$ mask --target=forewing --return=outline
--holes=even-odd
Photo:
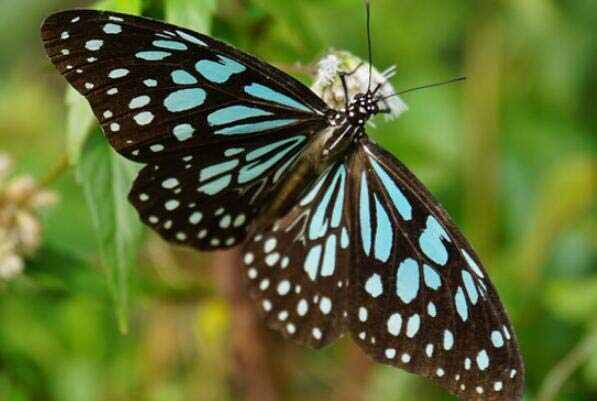
[[[350,167],[353,183],[351,197],[355,201],[352,213],[355,258],[349,277],[351,288],[349,312],[351,332],[360,346],[377,361],[399,367],[411,372],[426,376],[464,400],[512,401],[520,399],[523,385],[523,365],[511,325],[495,290],[477,256],[443,209],[417,179],[398,160],[364,137]]]
[[[42,27],[42,36],[49,58],[73,87],[86,97],[112,145],[124,156],[137,161],[147,162],[214,143],[228,143],[242,137],[291,128],[296,132],[306,120],[319,120],[327,108],[323,102],[307,88],[286,74],[254,58],[210,37],[168,24],[130,15],[90,10],[72,10],[58,13],[47,18]]]
[[[347,206],[350,202],[348,190],[348,172],[345,163],[337,163],[331,167],[307,189],[296,205],[284,216],[276,221],[273,226],[248,238],[243,250],[243,263],[251,294],[266,318],[268,325],[296,342],[318,348],[332,341],[343,333],[348,277],[350,235]]]
[[[247,225],[300,154],[310,136],[328,124],[323,116],[328,107],[306,87],[277,69],[212,38],[168,24],[129,15],[88,10],[71,10],[52,15],[42,25],[42,35],[46,50],[52,61],[73,87],[86,97],[112,146],[127,158],[147,164],[135,182],[130,198],[143,220],[168,240],[205,249],[233,246],[244,238]]]

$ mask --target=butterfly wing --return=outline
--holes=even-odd
[[[112,146],[126,158],[147,164],[139,176],[130,197],[144,221],[157,229],[168,240],[191,244],[202,249],[223,247],[242,239],[247,224],[255,214],[257,207],[269,195],[305,146],[307,138],[328,124],[323,116],[328,107],[305,86],[277,69],[212,38],[168,24],[129,15],[89,10],[71,10],[52,15],[42,25],[42,36],[49,58],[73,87],[86,97]],[[224,213],[212,206],[219,203],[227,207]],[[244,223],[234,228],[234,218]],[[230,228],[227,215],[233,220]]]
[[[269,228],[249,238],[243,249],[243,263],[251,295],[257,302],[269,326],[279,331],[296,342],[318,348],[332,341],[345,331],[344,317],[350,258],[350,239],[347,206],[350,202],[348,190],[348,170],[344,163],[340,162],[333,165],[306,190],[292,209]]]
[[[362,138],[349,168],[352,174],[351,197],[356,202],[352,208],[354,264],[349,273],[350,290],[348,311],[351,331],[358,344],[377,361],[393,365],[430,378],[464,400],[520,400],[523,383],[523,365],[511,325],[494,288],[474,251],[452,222],[445,211],[417,179],[398,160],[366,138]]]
[[[274,141],[270,139],[260,141],[250,140],[238,142],[231,148],[214,148],[210,151],[195,156],[191,151],[188,155],[175,159],[165,160],[163,164],[156,164],[143,168],[133,186],[129,199],[139,212],[144,222],[153,228],[164,238],[179,244],[185,244],[206,250],[235,246],[244,239],[249,225],[259,211],[276,194],[274,190],[292,168],[309,136],[305,133]]]

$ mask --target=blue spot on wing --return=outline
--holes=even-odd
[[[252,84],[244,87],[245,92],[255,97],[265,100],[284,105],[293,108],[309,112],[313,111],[307,107],[303,104],[289,97],[266,86],[255,83]]]
[[[232,75],[240,73],[246,70],[245,66],[229,58],[218,55],[219,62],[208,60],[201,60],[194,65],[196,69],[203,77],[211,82],[220,84],[229,80]]]
[[[454,297],[456,309],[457,312],[460,316],[463,321],[467,321],[468,317],[468,308],[465,296],[462,287],[458,287],[457,291]]]
[[[497,348],[501,348],[504,344],[504,339],[501,332],[496,330],[494,330],[491,334],[491,339],[493,346]]]
[[[341,180],[339,184],[339,187],[333,211],[331,223],[331,227],[335,228],[339,226],[341,221],[344,203],[345,189],[346,170],[344,166],[341,166],[340,169]]]
[[[407,258],[399,265],[396,276],[396,291],[398,296],[404,303],[408,304],[416,298],[419,290],[419,285],[420,277],[418,264],[413,258]]]
[[[346,249],[348,246],[350,242],[348,231],[345,226],[342,228],[341,237],[341,245],[342,249]]]
[[[247,161],[253,161],[240,169],[238,181],[242,184],[249,182],[259,177],[269,169],[297,148],[305,140],[305,136],[297,136],[268,145],[250,152],[247,156]],[[276,153],[263,160],[259,159],[261,157],[287,144],[291,144]]]
[[[177,34],[183,39],[189,42],[200,45],[205,46],[207,46],[207,44],[198,38],[185,32],[178,30],[177,29]]]
[[[257,108],[240,105],[236,105],[223,108],[208,115],[207,120],[210,125],[224,125],[248,118],[273,115],[273,113]]]
[[[118,34],[122,32],[122,27],[119,25],[111,23],[108,23],[104,25],[103,30],[105,33],[112,34]]]
[[[418,332],[420,328],[421,321],[420,316],[419,314],[414,314],[408,319],[407,326],[407,333],[406,333],[409,338],[413,338]]]
[[[198,107],[203,104],[206,98],[206,93],[203,89],[197,88],[190,89],[182,89],[171,93],[164,101],[164,106],[171,112],[180,112],[189,110]]]
[[[196,78],[188,72],[184,70],[179,69],[172,72],[171,75],[172,79],[175,84],[184,85],[190,85],[197,84],[198,82]]]
[[[167,49],[174,50],[179,50],[181,51],[188,50],[188,47],[183,43],[175,41],[165,40],[157,40],[153,42],[154,46]]]
[[[320,261],[322,250],[322,245],[318,245],[311,248],[308,253],[304,263],[304,269],[307,273],[310,279],[314,281],[316,279]]]
[[[309,239],[312,240],[320,238],[325,235],[330,224],[330,222],[327,218],[327,210],[333,195],[338,187],[344,188],[345,172],[344,167],[340,167],[336,173],[331,184],[322,198],[322,199],[315,210],[309,226]],[[337,223],[336,228],[339,224],[340,220],[338,217]]]
[[[380,296],[383,292],[383,287],[382,283],[381,278],[377,273],[375,273],[366,281],[365,286],[365,290],[374,298],[376,298]]]
[[[198,191],[210,195],[215,195],[223,190],[230,185],[231,181],[231,175],[226,175],[202,186],[198,188]]]
[[[451,331],[447,330],[444,331],[443,346],[445,350],[451,350],[454,344],[454,337]]]
[[[439,274],[431,267],[427,265],[424,265],[423,269],[424,275],[424,281],[426,286],[434,290],[437,290],[441,285],[441,280]]]
[[[324,255],[320,274],[325,277],[330,276],[334,273],[335,268],[336,256],[336,235],[333,234],[328,237],[326,242],[325,247]]]
[[[173,130],[173,134],[177,139],[179,141],[185,141],[189,139],[194,135],[195,129],[192,125],[188,124],[180,124],[176,126],[175,126]]]
[[[431,260],[440,265],[445,265],[448,259],[448,251],[442,241],[444,240],[449,242],[450,238],[446,232],[436,219],[432,216],[428,216],[426,223],[426,227],[419,238],[419,244],[422,251]]]
[[[366,255],[369,255],[371,250],[371,221],[369,201],[369,191],[365,172],[362,173],[359,201],[359,216],[360,230],[362,242],[363,249]]]
[[[384,187],[388,193],[392,202],[404,220],[408,221],[412,219],[412,207],[407,199],[395,183],[394,181],[385,170],[375,159],[371,158],[371,164],[379,177]]]
[[[462,270],[462,277],[465,288],[471,302],[474,306],[477,303],[479,294],[478,293],[477,289],[474,283],[472,275],[467,271],[466,270]]]
[[[331,167],[323,174],[322,174],[316,183],[310,191],[301,199],[300,204],[301,206],[305,206],[312,202],[316,196],[319,192],[324,182],[326,181],[327,177],[331,171]]]
[[[277,120],[264,121],[257,123],[237,125],[217,130],[214,134],[223,135],[233,135],[246,134],[270,130],[286,126],[291,124],[297,121],[296,119],[281,119]]]
[[[163,51],[143,51],[136,53],[135,56],[136,57],[143,60],[150,61],[160,61],[172,55],[171,53]]]
[[[202,182],[214,177],[220,175],[229,171],[235,168],[239,163],[237,159],[228,161],[212,165],[201,170],[200,173],[200,181]]]
[[[466,250],[462,249],[461,251],[469,266],[480,278],[484,278],[484,275],[482,271],[475,261],[473,259],[468,253]]]
[[[478,366],[481,371],[486,370],[489,365],[489,358],[487,353],[486,350],[482,350],[477,356],[476,360]]]
[[[374,253],[375,258],[383,262],[387,262],[390,256],[393,243],[393,237],[392,226],[388,214],[376,195],[375,196],[376,224],[375,244]]]

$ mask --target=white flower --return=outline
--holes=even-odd
[[[338,110],[344,109],[346,102],[346,95],[343,88],[339,73],[347,73],[346,79],[349,101],[357,94],[366,92],[369,87],[369,64],[348,52],[332,50],[317,63],[318,70],[311,89],[323,99],[330,107]],[[389,80],[395,75],[397,69],[393,66],[380,73],[374,66],[371,70],[371,89],[381,85],[378,93],[382,98],[395,94],[395,89]],[[386,115],[386,119],[395,119],[409,108],[398,95],[381,101],[380,107],[391,111]]]
[[[11,279],[19,275],[22,271],[24,267],[23,259],[16,254],[16,242],[6,230],[0,227],[0,279],[5,280]]]
[[[0,279],[9,280],[14,278],[21,274],[24,268],[24,264],[22,258],[14,254],[10,254],[0,260]]]
[[[0,153],[0,279],[6,280],[14,278],[24,270],[24,258],[35,253],[41,244],[42,234],[42,227],[39,217],[39,209],[54,204],[57,200],[57,196],[52,192],[45,190],[38,185],[31,176],[21,176],[8,180],[12,163],[10,157]]]

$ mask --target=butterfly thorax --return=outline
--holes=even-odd
[[[369,119],[380,111],[376,101],[371,93],[357,94],[344,111],[330,110],[327,114],[328,126],[316,134],[306,147],[293,169],[293,173],[283,182],[275,193],[274,198],[270,205],[262,211],[257,219],[254,227],[261,229],[269,222],[274,221],[288,211],[301,195],[304,189],[309,187],[320,175],[335,163],[344,159],[350,153],[350,149],[362,135],[365,135],[364,126]]]
[[[280,185],[273,195],[271,203],[260,212],[254,224],[254,228],[263,230],[268,224],[286,213],[291,206],[295,204],[302,194],[305,188],[307,188],[332,165],[345,158],[350,152],[350,147],[354,145],[357,139],[364,135],[364,130],[362,125],[358,123],[357,113],[364,122],[370,117],[360,113],[361,107],[360,100],[355,99],[348,108],[349,112],[330,110],[327,114],[328,126],[315,134],[305,148],[293,167],[292,171]],[[348,117],[351,109],[354,117]]]
[[[378,99],[375,99],[373,93],[367,92],[369,93],[358,94],[349,104],[345,114],[348,121],[353,125],[363,127],[371,117],[379,113],[380,111],[378,104]]]

